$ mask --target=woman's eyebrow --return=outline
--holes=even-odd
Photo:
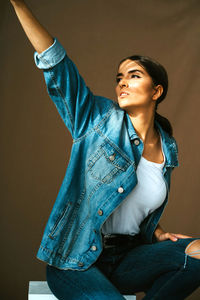
[[[131,73],[139,72],[143,74],[144,74],[144,72],[138,69],[133,69],[129,71],[128,70],[128,74],[133,74]],[[123,73],[119,73],[115,76],[118,77],[123,76]]]

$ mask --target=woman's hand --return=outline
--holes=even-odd
[[[188,238],[192,238],[192,236],[189,236],[181,234],[165,232],[161,227],[159,224],[158,225],[154,233],[155,236],[157,240],[158,241],[160,242],[165,240],[170,239],[170,240],[175,242],[176,241],[179,239]]]
[[[17,4],[24,3],[24,0],[11,0],[9,1],[13,4]]]
[[[17,6],[24,5],[25,4],[24,0],[10,0],[10,2],[14,7]]]

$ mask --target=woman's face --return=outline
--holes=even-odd
[[[156,99],[154,99],[155,97],[156,90],[151,78],[144,68],[142,67],[134,61],[128,59],[121,63],[119,67],[118,73],[116,79],[117,81],[116,92],[119,106],[124,109],[128,111],[132,109],[131,108],[148,106],[154,104]]]

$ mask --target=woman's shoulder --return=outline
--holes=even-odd
[[[111,110],[116,111],[121,111],[121,108],[119,106],[117,102],[110,98],[104,97],[105,96],[94,95],[95,106],[99,106],[97,107],[104,110],[108,110],[107,111],[111,109]]]
[[[110,98],[105,97],[103,96],[95,95],[95,99],[98,103],[102,104],[100,103],[106,104],[111,106],[115,106],[116,108],[119,107],[118,103],[112,99]]]
[[[109,98],[103,96],[95,95],[94,95],[92,111],[92,118],[93,122],[95,119],[95,123],[101,122],[101,124],[109,122],[114,123],[124,119],[124,110],[122,110],[119,106],[117,102]]]

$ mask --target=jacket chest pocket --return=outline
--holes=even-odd
[[[117,151],[113,146],[108,143],[103,143],[95,152],[95,153],[90,156],[87,162],[88,171],[91,176],[95,179],[102,182],[103,183],[111,183],[116,175],[120,174],[121,172],[125,172],[128,167],[129,167],[130,163],[126,158],[122,156],[122,154]]]

